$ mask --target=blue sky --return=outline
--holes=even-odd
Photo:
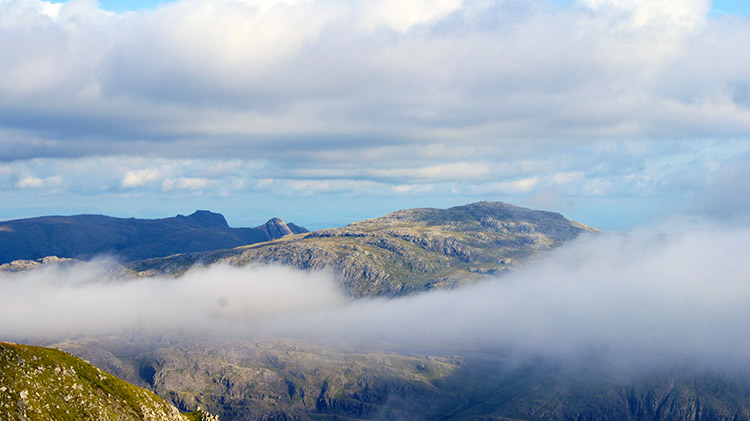
[[[713,0],[713,10],[720,13],[730,13],[739,15],[746,16],[750,15],[750,5],[747,1],[741,0]]]
[[[154,2],[119,2],[16,0],[0,3],[0,208],[0,220],[51,214],[101,213],[127,217],[161,217],[207,209],[224,213],[233,226],[253,226],[275,216],[313,228],[335,226],[409,207],[447,207],[482,200],[498,200],[560,213],[601,229],[626,229],[680,214],[695,213],[731,218],[750,210],[750,188],[745,187],[750,165],[750,62],[745,51],[750,29],[746,3],[699,0],[581,0],[574,2],[533,1],[389,0],[235,0]]]

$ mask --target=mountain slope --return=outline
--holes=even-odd
[[[583,233],[595,230],[565,218],[557,213],[533,210],[498,202],[480,202],[448,209],[415,209],[398,211],[383,217],[354,223],[344,227],[318,231],[302,235],[288,236],[278,240],[230,250],[180,255],[131,263],[129,267],[143,275],[166,273],[180,274],[197,263],[202,264],[225,263],[236,265],[255,263],[267,263],[287,265],[303,269],[329,269],[339,278],[345,291],[354,297],[373,296],[396,296],[436,288],[453,287],[485,276],[503,272],[540,251],[552,248]]]
[[[231,228],[221,214],[204,211],[197,211],[190,215],[159,219],[116,218],[102,215],[50,216],[0,222],[0,264],[22,259],[33,260],[51,256],[66,258],[88,259],[101,254],[111,254],[124,261],[128,261],[176,254],[229,248],[272,240],[286,235],[307,232],[304,228],[291,224],[287,225],[280,218],[273,218],[263,225],[255,228]]]
[[[119,379],[71,355],[59,350],[0,342],[0,419],[38,420],[45,419],[63,420],[92,419],[117,420],[158,420],[183,421],[191,418],[181,415],[178,410],[151,392],[137,387]]]
[[[588,358],[582,361],[552,361],[535,358],[524,360],[506,359],[501,353],[487,354],[491,359],[458,356],[400,355],[392,352],[337,349],[288,340],[216,340],[155,345],[132,343],[112,337],[71,340],[57,345],[113,369],[114,373],[132,382],[151,389],[183,410],[195,409],[199,405],[225,419],[259,420],[318,419],[575,420],[750,420],[750,384],[744,372],[731,373],[676,364],[660,368],[627,370],[616,369]]]

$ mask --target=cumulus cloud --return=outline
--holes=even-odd
[[[84,207],[117,214],[99,194],[149,196],[155,200],[132,201],[128,209],[150,207],[157,201],[184,197],[229,198],[250,192],[283,196],[326,194],[341,197],[369,193],[384,197],[414,195],[423,199],[415,204],[442,204],[446,193],[456,197],[452,204],[488,199],[533,203],[577,203],[605,198],[629,198],[631,215],[648,202],[682,203],[710,182],[698,175],[710,170],[710,159],[720,165],[750,151],[750,67],[744,58],[750,23],[730,14],[710,18],[707,0],[584,0],[572,2],[497,0],[347,1],[180,0],[139,12],[115,13],[100,11],[92,1],[51,3],[40,0],[0,1],[0,159],[13,167],[13,175],[0,175],[0,192],[11,192],[25,215],[29,203],[40,203],[33,190],[14,187],[27,174],[40,179],[66,174],[58,201],[77,195]],[[335,224],[379,215],[362,209],[350,219],[337,218]],[[539,192],[555,192],[563,201],[540,201]],[[241,202],[264,201],[268,196],[254,195]],[[184,202],[164,208],[191,207]]]
[[[350,300],[342,296],[329,274],[270,267],[233,268],[221,266],[193,270],[178,279],[153,278],[133,280],[113,279],[96,265],[1,275],[0,317],[18,322],[0,327],[0,337],[9,338],[109,333],[124,329],[152,329],[158,331],[206,332],[246,336],[283,336],[368,347],[435,352],[499,352],[509,356],[541,356],[566,359],[593,356],[621,364],[696,361],[708,364],[750,364],[745,351],[750,343],[745,331],[750,319],[750,269],[744,251],[750,236],[750,230],[725,227],[690,219],[675,219],[669,224],[624,234],[603,234],[583,237],[525,265],[514,274],[456,290],[431,292],[397,299]]]
[[[210,179],[194,177],[182,177],[174,179],[170,178],[165,180],[162,184],[162,190],[166,191],[175,190],[192,190],[197,191],[205,189],[215,183],[215,181]]]
[[[44,181],[40,178],[28,176],[18,181],[15,185],[16,188],[23,189],[38,189],[44,187]]]
[[[44,179],[37,177],[31,176],[27,176],[15,183],[14,187],[17,189],[37,189],[50,188],[59,186],[62,182],[62,176],[54,176],[48,177]]]
[[[611,138],[695,138],[747,135],[750,126],[744,93],[750,85],[750,68],[740,59],[750,27],[746,21],[729,17],[708,18],[708,0],[613,1],[589,0],[562,5],[544,1],[368,1],[276,2],[225,0],[210,2],[182,0],[148,10],[118,14],[97,10],[94,3],[82,1],[53,4],[38,0],[3,1],[0,25],[0,86],[1,126],[51,140],[35,154],[123,152],[129,142],[138,141],[142,150],[171,155],[249,156],[264,147],[281,154],[291,144],[315,144],[318,149],[333,149],[344,140],[357,149],[375,140],[409,144],[433,141],[504,145],[522,140],[546,143],[563,140],[577,142]]]
[[[132,171],[128,171],[123,178],[121,184],[122,188],[128,188],[139,187],[159,179],[163,176],[160,171],[156,169],[145,169]]]

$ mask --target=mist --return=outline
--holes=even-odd
[[[269,319],[281,315],[293,315],[337,306],[347,300],[333,282],[331,276],[323,272],[305,272],[283,267],[257,266],[238,268],[222,265],[193,270],[178,278],[167,277],[129,278],[112,269],[112,261],[100,260],[92,263],[81,263],[70,266],[50,266],[28,272],[4,274],[1,279],[3,293],[0,297],[0,316],[4,322],[0,326],[0,336],[7,339],[56,339],[85,335],[117,334],[127,331],[203,334],[260,325]]]
[[[354,300],[342,294],[332,274],[265,266],[195,268],[180,278],[121,279],[107,270],[107,263],[82,264],[66,268],[54,267],[0,276],[0,341],[110,334],[127,331],[178,332],[194,335],[208,334],[229,337],[286,337],[374,349],[419,350],[423,352],[496,352],[505,355],[539,356],[566,359],[607,359],[623,364],[654,364],[681,361],[731,367],[750,367],[750,337],[746,334],[750,319],[750,263],[745,246],[750,242],[750,229],[694,219],[676,219],[671,222],[622,234],[609,233],[584,236],[521,266],[514,273],[454,290],[434,291],[404,298]]]

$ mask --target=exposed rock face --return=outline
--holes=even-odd
[[[284,221],[279,218],[274,217],[264,224],[264,228],[270,239],[271,238],[280,238],[284,236],[295,234],[287,225]]]
[[[532,210],[498,202],[482,202],[448,209],[415,209],[398,211],[383,217],[359,222],[340,228],[321,230],[297,237],[285,237],[277,241],[229,250],[151,260],[132,263],[131,268],[145,275],[160,273],[180,273],[198,262],[205,264],[221,262],[237,265],[253,263],[266,263],[287,265],[302,269],[329,269],[338,276],[345,291],[354,297],[373,296],[397,296],[437,288],[453,287],[489,275],[495,275],[504,272],[520,261],[541,251],[549,249],[592,229],[570,220],[557,213]],[[266,225],[283,231],[283,225],[273,220]]]
[[[34,260],[15,260],[11,262],[0,265],[0,272],[15,272],[24,271],[46,265],[62,265],[79,263],[80,261],[74,259],[62,258],[55,256],[48,256]]]
[[[0,419],[8,420],[45,419],[81,419],[179,421],[186,420],[177,409],[151,392],[127,383],[71,355],[58,350],[0,342]]]
[[[274,218],[264,225],[253,228],[231,228],[222,214],[200,210],[188,216],[179,215],[171,218],[155,219],[116,218],[100,215],[51,216],[0,222],[0,264],[18,260],[34,260],[49,256],[86,260],[101,254],[114,256],[117,260],[128,261],[186,253],[223,249],[273,240],[291,234],[306,232],[304,228],[292,224],[288,226],[280,218]]]

